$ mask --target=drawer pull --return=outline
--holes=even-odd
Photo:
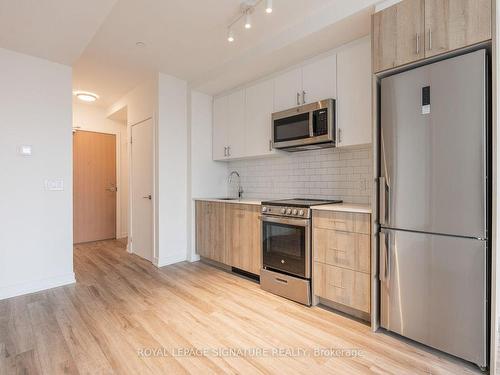
[[[288,282],[287,280],[279,278],[275,278],[275,282],[276,281],[280,283],[287,284]]]

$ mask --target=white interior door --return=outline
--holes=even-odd
[[[131,248],[134,253],[150,261],[153,261],[153,176],[153,121],[149,119],[132,127],[131,168],[131,194],[132,202],[131,219],[132,239]]]

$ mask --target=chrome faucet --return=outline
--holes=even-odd
[[[231,184],[233,175],[236,175],[238,178],[238,199],[241,199],[244,191],[243,190],[241,183],[241,179],[240,175],[237,171],[233,171],[229,174],[228,183]]]

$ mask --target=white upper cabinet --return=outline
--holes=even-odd
[[[309,103],[329,98],[337,98],[337,84],[336,80],[337,74],[337,55],[333,55],[313,62],[302,67],[302,81],[301,104]]]
[[[336,107],[337,105],[337,146],[349,146],[372,143],[372,104],[371,97],[372,87],[371,64],[371,47],[369,39],[365,38],[342,49],[337,55],[337,82],[338,88]]]
[[[227,95],[214,99],[213,132],[213,160],[227,160],[238,158],[263,156],[276,153],[270,147],[272,128],[271,116],[273,112],[281,111],[305,104],[329,98],[336,99],[337,138],[337,147],[365,144],[372,142],[371,107],[371,46],[368,38],[364,38],[338,49],[337,53],[305,63],[301,67],[289,70],[268,80],[259,82]]]
[[[213,105],[213,133],[212,135],[213,139],[212,146],[213,160],[222,160],[226,158],[227,154],[227,112],[228,108],[227,101],[227,96],[216,98],[215,97]]]
[[[227,123],[226,127],[227,131],[227,156],[233,158],[237,158],[245,156],[245,132],[244,128],[245,124],[245,90],[239,90],[227,96]]]
[[[276,112],[294,107],[301,104],[302,80],[302,68],[298,68],[286,72],[278,76],[274,80],[274,111]]]
[[[246,89],[245,125],[246,156],[260,156],[275,153],[271,147],[271,115],[274,109],[273,104],[274,85],[272,80],[268,80],[251,86]]]

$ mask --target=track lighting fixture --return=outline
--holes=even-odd
[[[244,18],[244,28],[248,30],[252,28],[252,21],[251,16],[254,11],[264,0],[249,0],[244,2],[238,15],[228,26],[227,39],[228,42],[234,42],[235,39],[233,30],[233,26],[237,23]],[[269,14],[273,12],[272,0],[265,0],[265,13]]]

